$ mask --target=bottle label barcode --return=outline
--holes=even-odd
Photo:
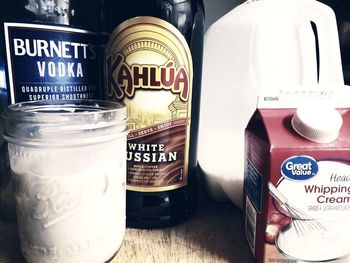
[[[246,196],[246,201],[245,220],[245,232],[248,243],[253,255],[255,256],[255,250],[256,230],[256,223],[257,213],[249,198],[247,197]]]

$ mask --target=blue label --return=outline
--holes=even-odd
[[[87,31],[65,27],[32,24],[10,23],[4,23],[8,74],[9,94],[11,103],[26,101],[39,100],[80,99],[99,98],[100,70],[98,35]]]
[[[306,180],[311,178],[317,174],[318,170],[318,166],[317,161],[313,158],[309,156],[294,156],[289,158],[282,163],[281,170],[282,175],[287,178],[294,180]]]

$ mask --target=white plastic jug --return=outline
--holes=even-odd
[[[219,201],[227,197],[238,206],[242,207],[242,197],[244,170],[244,130],[256,107],[258,92],[262,86],[277,85],[309,85],[320,83],[326,85],[343,85],[343,78],[337,27],[334,12],[327,6],[314,0],[249,0],[238,6],[215,23],[208,29],[205,38],[199,137],[198,156],[199,165],[204,173],[209,191],[212,197]],[[319,78],[317,67],[315,36],[311,26],[312,21],[316,27],[319,50]]]

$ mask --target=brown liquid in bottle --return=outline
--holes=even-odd
[[[196,154],[202,60],[204,25],[204,13],[202,0],[141,0],[127,1],[121,6],[117,0],[104,0],[102,11],[103,31],[112,34],[106,48],[105,57],[105,83],[107,99],[124,101],[128,105],[129,119],[127,190],[127,226],[139,228],[155,228],[174,224],[185,220],[195,208],[197,197],[197,183],[196,174],[197,158]]]

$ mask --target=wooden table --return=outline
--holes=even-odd
[[[230,203],[215,203],[204,198],[201,198],[199,207],[195,214],[186,222],[174,227],[157,230],[147,230],[127,229],[123,244],[118,254],[112,261],[112,263],[176,263],[226,263],[252,263],[253,261],[244,237],[243,228],[242,215],[240,210]],[[16,224],[0,221],[0,263],[21,263],[25,262],[20,252]]]

